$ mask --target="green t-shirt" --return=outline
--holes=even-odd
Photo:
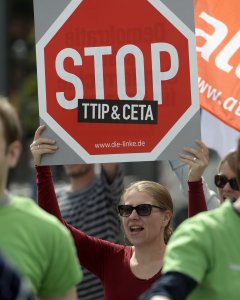
[[[240,217],[233,208],[230,202],[226,201],[221,207],[211,211],[198,214],[198,215],[183,222],[176,230],[171,238],[167,248],[164,264],[163,272],[176,271],[189,276],[199,283],[187,298],[189,300],[240,300]]]
[[[82,275],[72,238],[67,229],[54,217],[47,213],[36,205],[33,200],[21,197],[13,196],[11,200],[10,204],[0,206],[0,248],[6,255],[30,281],[33,287],[35,294],[41,296],[55,296],[63,294],[80,282]]]

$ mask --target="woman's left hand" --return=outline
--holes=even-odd
[[[207,147],[202,141],[196,139],[195,143],[196,143],[198,147],[197,149],[189,147],[184,148],[184,153],[180,154],[180,160],[184,163],[188,164],[189,168],[188,181],[199,181],[201,178],[205,170],[208,165],[209,159],[209,151]]]

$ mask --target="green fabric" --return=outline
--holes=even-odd
[[[226,201],[221,207],[211,211],[200,214],[183,222],[176,230],[171,238],[167,247],[163,272],[176,271],[188,275],[199,283],[192,293],[188,296],[187,300],[201,300],[205,299],[218,300],[239,300],[240,294],[240,218],[234,210],[230,202]]]
[[[55,296],[63,294],[71,288],[81,280],[82,275],[75,251],[72,238],[67,229],[54,217],[48,214],[36,205],[33,200],[21,197],[14,196],[10,204],[5,206],[0,206],[0,248],[27,278],[29,278],[36,294],[42,296]]]

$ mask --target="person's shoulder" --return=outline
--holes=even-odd
[[[218,225],[223,223],[221,221],[222,219],[224,214],[231,212],[231,210],[232,210],[230,201],[227,201],[224,203],[219,207],[212,210],[208,211],[201,212],[194,216],[190,218],[185,220],[182,224],[179,225],[179,228],[192,227],[192,228],[200,226],[205,227],[212,226],[210,227],[220,226]]]
[[[232,205],[230,201],[231,200],[226,200],[225,202],[218,207],[209,211],[204,212],[200,213],[195,217],[198,217],[200,221],[205,222],[217,221],[217,222],[222,219],[223,215],[234,212],[233,211]]]
[[[38,205],[35,201],[30,198],[26,197],[13,195],[12,198],[12,202],[14,209],[19,213],[17,214],[26,220],[26,221],[30,222],[34,225],[41,225],[43,229],[47,227],[48,228],[54,228],[58,227],[65,230],[65,228],[59,220],[54,216],[45,211],[41,208]]]
[[[28,197],[24,196],[14,195],[16,194],[10,194],[10,204],[11,204],[17,209],[25,211],[26,213],[28,212],[27,208],[39,208],[38,204],[32,199]]]
[[[107,250],[108,248],[107,254],[108,252],[109,259],[112,255],[115,259],[115,260],[122,261],[122,260],[127,261],[129,261],[132,255],[132,247],[130,246],[123,245],[114,243],[107,241],[106,240],[105,246]]]

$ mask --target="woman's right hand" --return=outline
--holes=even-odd
[[[30,149],[32,153],[35,165],[39,165],[40,164],[42,155],[46,154],[50,154],[55,153],[58,148],[55,144],[56,144],[55,140],[47,138],[41,138],[41,135],[45,128],[45,125],[40,125],[42,126],[39,126],[35,133],[33,142],[32,143],[30,146]]]

